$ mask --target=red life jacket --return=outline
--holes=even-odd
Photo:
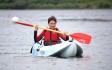
[[[61,42],[60,38],[66,41],[67,40],[67,36],[62,34],[60,34],[46,30],[43,30],[41,34],[38,36],[37,37],[37,33],[34,33],[34,38],[35,42],[37,42],[41,40],[43,37],[44,41],[44,45],[52,45],[59,43],[61,43]],[[56,27],[54,30],[58,30]],[[47,44],[45,44],[45,43],[46,43]]]
[[[47,42],[51,42],[52,44],[56,44],[57,42],[57,41],[61,40],[59,38],[59,34],[57,33],[46,30],[44,32],[44,43]],[[52,30],[59,30],[56,28],[54,29]]]

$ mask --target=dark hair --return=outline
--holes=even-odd
[[[57,24],[57,18],[56,20],[55,16],[52,16],[48,18],[48,23],[52,20],[54,20]]]

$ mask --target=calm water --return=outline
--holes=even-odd
[[[112,64],[112,52],[111,54],[112,48],[112,10],[0,10],[0,70],[58,70],[56,69],[65,70],[111,70]],[[65,31],[69,33],[81,32],[84,33],[91,35],[93,37],[92,40],[91,44],[87,45],[82,44],[83,52],[84,57],[82,58],[75,58],[77,57],[65,59],[52,57],[34,57],[29,53],[32,45],[34,43],[33,36],[33,28],[17,25],[11,23],[11,19],[13,16],[17,16],[22,20],[20,21],[36,24],[38,24],[42,26],[47,27],[47,18],[51,16],[53,15],[56,16],[58,20],[57,26],[60,30]],[[40,29],[39,32],[41,31]]]

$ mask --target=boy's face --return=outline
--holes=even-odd
[[[49,28],[54,29],[56,26],[56,22],[53,20],[52,20],[48,23],[49,27]]]

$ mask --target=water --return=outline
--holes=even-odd
[[[38,70],[58,70],[56,69],[65,70],[107,70],[111,70],[112,64],[112,59],[111,61],[112,56],[111,52],[112,48],[112,10],[108,10],[110,9],[106,10],[0,10],[0,70]],[[65,31],[69,33],[81,32],[82,33],[88,34],[92,36],[92,39],[91,44],[87,45],[82,44],[82,48],[84,52],[83,55],[85,56],[82,58],[75,58],[77,57],[64,59],[63,58],[49,57],[34,57],[29,53],[32,45],[34,43],[33,36],[33,28],[17,25],[11,23],[11,19],[13,16],[17,16],[22,20],[20,21],[36,24],[46,27],[47,27],[47,21],[48,17],[52,16],[52,15],[56,16],[58,20],[57,26],[60,30]],[[41,32],[41,30],[38,31]]]

